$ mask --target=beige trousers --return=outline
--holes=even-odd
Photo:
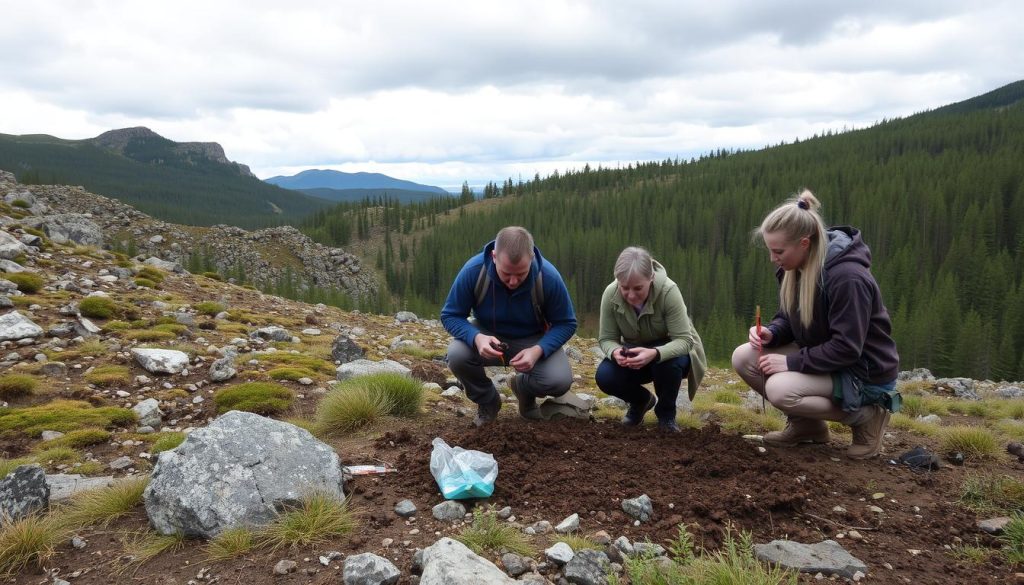
[[[777,373],[765,378],[758,367],[758,352],[747,342],[736,348],[732,356],[732,366],[744,381],[756,392],[766,397],[769,402],[788,416],[804,417],[832,421],[843,421],[848,415],[831,400],[833,388],[831,375],[815,375],[789,371]],[[800,351],[796,344],[762,350],[766,354],[789,355]]]

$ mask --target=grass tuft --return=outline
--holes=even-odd
[[[131,381],[131,375],[130,370],[127,366],[111,365],[98,366],[83,376],[86,382],[93,384],[99,387],[107,387],[119,385],[128,385]]]
[[[68,533],[64,527],[50,516],[34,514],[17,520],[9,521],[0,518],[0,576],[11,577],[23,572],[30,567],[42,568],[52,556],[57,545],[67,538]]]
[[[279,414],[287,410],[294,399],[294,395],[291,390],[279,384],[267,382],[250,382],[220,389],[214,396],[214,401],[218,408],[219,413],[235,410],[251,412],[263,415],[270,415]]]
[[[533,556],[537,553],[524,534],[511,525],[501,523],[493,510],[484,511],[477,507],[473,512],[473,522],[454,537],[479,555],[506,550],[524,556]]]
[[[999,538],[1004,545],[1003,551],[1004,557],[1008,562],[1017,565],[1024,564],[1024,514],[1018,511],[1011,516],[1010,522],[1008,522]]]
[[[302,498],[298,505],[281,513],[274,521],[261,529],[258,538],[259,544],[269,546],[274,550],[287,546],[302,546],[313,547],[347,535],[354,531],[357,526],[356,518],[348,508],[346,503],[333,495],[322,491],[315,491]]]
[[[166,433],[161,433],[161,435],[152,445],[150,449],[151,454],[155,455],[164,451],[173,449],[180,445],[186,438],[185,433],[179,432],[168,432]]]
[[[25,374],[7,374],[0,376],[0,399],[8,399],[33,394],[39,383],[35,377]]]
[[[65,447],[74,449],[78,449],[102,443],[106,441],[111,437],[111,433],[107,430],[95,428],[87,428],[85,429],[73,430],[60,437],[39,443],[38,449],[48,449],[56,447]]]
[[[32,407],[13,409],[0,409],[0,431],[21,431],[32,437],[37,437],[45,430],[65,432],[89,427],[104,428],[115,426],[126,426],[135,423],[138,417],[132,410],[116,407],[104,407],[94,408],[89,403],[81,401],[56,400],[49,403]]]
[[[135,477],[118,480],[111,486],[79,492],[72,497],[69,505],[61,515],[63,522],[73,529],[94,526],[106,527],[114,520],[129,513],[143,502],[143,493],[149,482],[149,477]]]
[[[562,542],[570,546],[574,552],[586,549],[599,550],[604,550],[604,547],[593,540],[584,536],[568,534],[552,536],[551,543],[552,545],[558,542]]]
[[[127,534],[123,542],[125,556],[119,562],[117,569],[122,574],[134,570],[163,553],[179,550],[185,546],[185,538],[183,534],[178,533],[170,535],[163,535],[146,530]]]
[[[999,441],[993,432],[986,428],[973,426],[960,425],[944,428],[941,441],[941,448],[944,453],[962,453],[965,459],[996,459],[1000,451]]]
[[[205,550],[208,558],[212,561],[222,561],[232,559],[247,553],[257,545],[257,535],[252,529],[244,526],[225,530],[210,540]]]
[[[26,294],[33,294],[38,292],[43,288],[44,282],[43,278],[39,275],[27,272],[22,272],[18,273],[9,273],[4,275],[6,279],[14,283],[19,291]]]
[[[219,313],[225,311],[225,306],[221,303],[209,301],[205,301],[196,304],[192,307],[200,314],[210,316],[215,316]]]
[[[273,380],[282,380],[297,381],[302,378],[308,378],[313,379],[317,377],[317,374],[310,370],[298,367],[278,367],[269,371],[268,374]]]
[[[989,475],[971,475],[966,478],[961,489],[960,503],[980,514],[1008,514],[1015,511],[1024,510],[1024,482],[1014,477],[1007,475],[987,474]]]
[[[327,435],[344,434],[375,422],[385,415],[392,407],[387,397],[373,392],[366,388],[354,388],[342,391],[336,387],[332,390],[322,399],[317,408],[316,417],[317,426],[321,432]]]
[[[100,296],[91,296],[83,299],[79,304],[79,312],[84,316],[92,318],[108,319],[117,313],[117,305],[111,298]]]

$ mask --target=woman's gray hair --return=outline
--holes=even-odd
[[[624,249],[620,254],[614,266],[614,277],[620,282],[627,282],[634,275],[638,275],[646,279],[652,279],[654,274],[653,260],[650,253],[646,249],[639,247],[632,246]]]

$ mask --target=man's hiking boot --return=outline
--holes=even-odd
[[[658,426],[659,431],[674,433],[680,433],[681,429],[680,428],[674,419],[659,419]]]
[[[646,391],[649,397],[645,402],[631,404],[621,421],[624,426],[636,426],[642,423],[645,413],[654,408],[657,402],[657,397]]]
[[[520,416],[528,420],[541,420],[542,416],[535,397],[522,388],[518,380],[518,375],[513,375],[509,380],[509,386],[518,403],[518,409]]]
[[[874,405],[859,408],[860,409],[849,416],[844,422],[852,427],[853,441],[846,453],[849,458],[859,460],[875,457],[881,451],[883,435],[890,418],[890,413],[882,407]]]
[[[803,443],[827,443],[829,439],[829,431],[826,421],[801,417],[789,416],[784,430],[768,432],[764,435],[763,440],[766,444],[777,447],[793,447]]]
[[[478,404],[478,412],[473,421],[474,426],[478,427],[482,427],[494,422],[497,416],[501,406],[501,399],[497,397],[489,403]]]

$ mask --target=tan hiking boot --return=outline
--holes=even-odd
[[[851,446],[847,449],[846,453],[849,458],[859,460],[872,458],[879,454],[881,450],[884,431],[890,419],[890,412],[879,406],[874,405],[863,407],[851,417],[853,424],[847,423],[851,426],[853,434],[853,441]]]
[[[524,389],[520,388],[518,381],[518,375],[513,375],[509,380],[509,386],[518,403],[518,410],[521,417],[530,420],[541,420],[542,416],[535,397],[531,395]]]
[[[793,447],[803,443],[827,443],[829,439],[829,431],[826,421],[801,417],[789,416],[784,431],[774,431],[766,433],[763,438],[764,443],[777,447]]]

